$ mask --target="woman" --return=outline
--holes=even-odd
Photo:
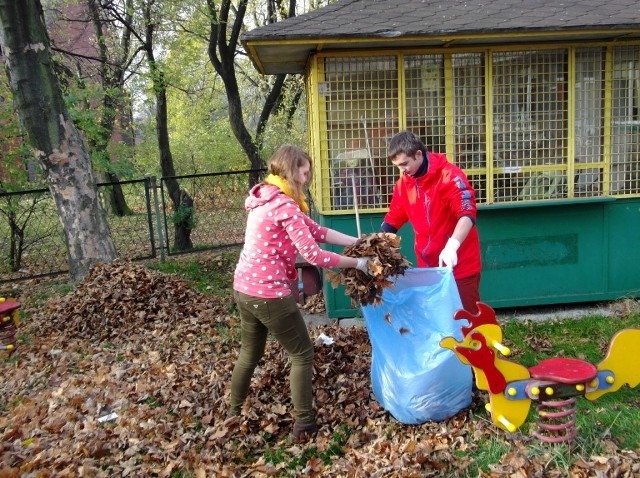
[[[246,398],[255,367],[263,355],[268,332],[284,347],[291,361],[290,384],[295,420],[292,433],[295,441],[303,441],[314,435],[318,429],[313,408],[312,377],[313,347],[304,320],[291,293],[290,284],[298,279],[295,264],[298,253],[311,264],[321,267],[356,268],[368,274],[368,258],[347,257],[319,248],[318,242],[347,246],[354,244],[357,238],[319,225],[307,216],[308,209],[304,189],[311,179],[311,157],[301,149],[291,145],[284,145],[270,157],[268,168],[269,175],[264,182],[253,187],[245,203],[248,214],[244,245],[234,275],[234,296],[241,316],[241,350],[232,374],[230,415],[238,415]]]

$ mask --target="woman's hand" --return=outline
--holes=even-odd
[[[374,257],[372,256],[370,257],[361,257],[357,259],[357,264],[355,268],[361,271],[370,276],[372,275],[372,274],[369,268],[369,261],[373,259]]]

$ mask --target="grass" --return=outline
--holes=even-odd
[[[471,469],[470,471],[475,475],[479,469],[487,471],[489,470],[489,465],[500,462],[501,457],[510,451],[509,443],[496,437],[492,437],[488,440],[477,442],[477,448],[474,452],[475,466],[475,470]]]
[[[239,253],[238,247],[198,254],[196,261],[192,256],[181,256],[164,262],[156,261],[150,261],[147,265],[152,269],[165,273],[178,275],[188,282],[190,286],[204,294],[211,295],[232,296],[232,288],[233,276]]]
[[[565,443],[555,444],[544,444],[540,442],[537,442],[530,445],[528,456],[533,459],[540,458],[547,466],[547,468],[553,468],[563,470],[569,477],[569,469],[574,460],[575,451],[573,447]],[[584,456],[592,456],[589,454],[584,454]]]
[[[578,319],[552,320],[540,322],[524,322],[513,320],[506,322],[503,326],[504,344],[510,347],[514,355],[518,355],[521,363],[526,366],[531,366],[543,359],[560,356],[582,359],[596,359],[604,355],[611,339],[616,332],[627,327],[638,327],[640,323],[640,314],[632,313],[622,317],[589,316]]]
[[[556,357],[577,358],[596,365],[606,356],[611,339],[619,331],[626,328],[640,328],[640,313],[632,312],[623,316],[613,317],[594,315],[576,319],[554,320],[538,322],[524,322],[513,320],[506,322],[503,327],[504,343],[512,349],[511,359],[529,367],[545,359]],[[626,385],[618,391],[604,395],[593,401],[578,396],[576,422],[579,432],[577,443],[581,449],[592,454],[600,452],[603,440],[613,438],[623,449],[640,449],[640,399],[637,386],[633,389]]]
[[[325,451],[321,452],[314,446],[307,447],[302,450],[302,453],[296,454],[287,448],[280,447],[266,450],[264,454],[265,461],[273,465],[286,464],[287,470],[301,470],[311,457],[318,457],[324,464],[329,464],[334,457],[344,455],[344,448],[348,441],[350,434],[348,427],[343,425],[336,430],[333,434],[329,446]]]
[[[640,449],[640,398],[638,394],[638,388],[632,389],[627,386],[613,393],[605,395],[593,401],[585,400],[579,400],[578,405],[577,423],[584,446],[595,451],[591,453],[601,452],[601,444],[603,439],[613,438],[623,449]]]

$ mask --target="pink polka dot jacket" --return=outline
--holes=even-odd
[[[290,284],[298,278],[295,263],[298,252],[308,263],[322,267],[336,267],[340,258],[338,254],[321,249],[317,242],[326,243],[327,228],[320,226],[300,210],[297,203],[275,186],[262,183],[253,187],[245,203],[248,215],[244,246],[235,271],[233,289],[239,292],[256,297],[278,298],[290,295]]]

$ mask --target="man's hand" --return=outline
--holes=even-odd
[[[445,266],[450,268],[454,268],[457,264],[458,260],[457,255],[457,251],[460,246],[460,242],[455,238],[451,237],[447,242],[444,248],[441,252],[439,258],[439,267]]]

